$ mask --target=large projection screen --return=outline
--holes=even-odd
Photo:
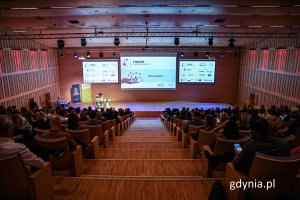
[[[83,82],[86,83],[104,83],[102,84],[109,83],[118,83],[118,60],[84,60],[83,62],[82,60],[83,72]]]
[[[216,61],[214,60],[179,60],[179,73],[178,82],[181,83],[190,83],[209,84],[214,84],[215,82],[215,67]]]
[[[175,53],[163,53],[157,54],[153,53],[149,54],[127,54],[123,53],[125,54],[121,54],[120,62],[121,68],[121,89],[176,89],[176,62],[177,58]]]

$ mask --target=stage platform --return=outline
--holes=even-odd
[[[226,108],[231,106],[231,105],[224,103],[207,103],[191,101],[160,101],[158,102],[110,102],[110,107],[112,107],[116,109],[116,110],[120,108],[129,108],[135,113],[137,117],[159,117],[161,112],[165,110],[165,108],[172,108],[170,109],[176,108],[180,109],[184,107],[191,109],[196,108],[201,108],[206,109],[218,107],[221,108]],[[77,107],[86,108],[90,106],[94,109],[95,107],[95,102],[84,102],[86,103],[74,104],[70,105],[73,107]]]

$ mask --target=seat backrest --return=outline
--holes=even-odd
[[[104,137],[102,136],[103,134],[103,127],[100,123],[100,125],[84,125],[87,129],[88,127],[91,137],[92,138],[96,136],[98,136],[100,138]]]
[[[239,130],[239,133],[243,136],[252,136],[252,134],[251,130]]]
[[[210,145],[214,142],[216,141],[216,137],[215,134],[211,133],[213,132],[207,131],[200,130],[199,132],[198,143],[201,148],[204,145]]]
[[[189,121],[187,120],[181,120],[181,124],[180,129],[182,130],[188,126]]]
[[[29,180],[28,174],[20,156],[21,155],[15,154],[17,155],[13,155],[2,158],[0,158],[0,182],[1,187],[0,192],[0,198],[3,199],[30,199]]]
[[[45,130],[37,128],[34,128],[34,131],[36,135],[40,135],[44,133],[49,131],[50,130]]]
[[[197,126],[189,124],[188,129],[188,143],[189,143],[191,136],[192,133],[198,133],[201,127],[202,126]]]
[[[247,191],[253,199],[276,199],[279,193],[292,191],[296,178],[298,171],[300,168],[300,153],[293,156],[284,157],[270,156],[261,153],[257,153],[252,163],[248,176],[247,181],[254,181],[252,182],[262,181],[265,185],[267,181],[275,182],[274,188],[269,188],[269,190],[262,188],[258,189],[250,188]]]
[[[298,127],[297,132],[296,130],[294,144],[292,145],[296,146],[299,146],[300,144],[300,127]]]
[[[242,146],[246,143],[250,141],[251,139],[251,137],[247,136],[244,137],[239,139],[227,139],[223,137],[218,137],[216,140],[215,148],[214,149],[214,153],[217,155],[223,155],[232,151],[233,149],[234,151],[234,144],[238,143]]]
[[[88,128],[87,128],[80,130],[72,130],[68,128],[65,129],[65,130],[70,133],[73,139],[81,144],[89,145],[91,142],[91,136]]]
[[[110,130],[111,129],[111,125],[110,120],[106,120],[108,121],[103,122],[104,132],[106,130]]]
[[[47,138],[37,135],[35,137],[35,141],[37,145],[43,148],[48,151],[49,155],[49,161],[50,161],[52,165],[52,169],[55,171],[61,171],[70,169],[71,164],[70,157],[70,150],[68,146],[67,138],[66,137],[56,138]]]

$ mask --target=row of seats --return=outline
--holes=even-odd
[[[67,138],[47,138],[39,136],[46,130],[35,129],[36,134],[35,139],[37,145],[53,152],[54,153],[49,154],[49,162],[46,162],[44,167],[35,171],[31,174],[28,174],[28,171],[22,161],[21,155],[13,155],[4,158],[0,158],[0,168],[1,186],[1,199],[9,199],[54,200],[54,188],[52,180],[52,175],[75,176],[81,176],[84,162],[83,161],[82,146],[78,144],[75,150],[71,152],[68,147]],[[79,130],[71,130],[62,125],[62,129],[70,133],[73,138],[85,144],[88,144],[88,157],[92,159],[97,158],[100,145],[106,148],[109,146],[109,141],[115,140],[115,135],[121,135],[130,125],[135,119],[135,115],[118,116],[120,122],[117,126],[116,120],[109,120],[100,125],[90,126],[84,125],[87,129]],[[19,137],[14,137],[16,141],[22,139]],[[9,174],[6,169],[11,169]]]
[[[300,155],[299,153],[293,156],[283,157],[269,156],[261,153],[257,153],[250,169],[249,174],[245,174],[235,169],[232,162],[222,164],[215,166],[204,156],[202,156],[201,168],[203,177],[211,178],[214,170],[225,172],[225,189],[226,199],[244,199],[247,194],[251,194],[252,199],[265,199],[263,198],[275,199],[282,191],[292,191],[295,183],[297,180],[297,174],[300,178]],[[223,155],[233,150],[234,148],[234,144],[238,143],[242,145],[251,140],[251,131],[249,130],[239,132],[245,137],[238,139],[227,139],[222,137],[218,137],[210,132],[202,131],[200,126],[188,125],[188,121],[174,118],[168,122],[168,117],[162,114],[161,119],[170,132],[171,135],[177,136],[178,141],[182,141],[182,146],[185,148],[189,148],[193,158],[201,157],[201,152],[207,151],[212,155]],[[230,189],[233,184],[239,181],[246,182],[254,182],[257,180],[265,183],[268,181],[275,181],[276,185],[272,192],[268,191],[265,189],[249,188],[245,190],[241,188]],[[299,146],[300,129],[299,127],[295,135],[291,135],[280,139],[289,143],[291,147]],[[191,136],[193,132],[199,132],[198,141],[195,141]],[[188,133],[184,133],[183,129],[188,126]],[[281,130],[281,132],[288,132],[287,127]],[[215,142],[214,149],[209,146]]]

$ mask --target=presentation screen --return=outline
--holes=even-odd
[[[176,89],[176,54],[168,54],[164,55],[162,54],[140,55],[136,54],[132,55],[121,55],[120,61],[121,69],[121,89]]]
[[[86,83],[118,83],[118,60],[84,60],[83,62],[82,60],[83,70],[83,82]]]
[[[178,82],[181,83],[195,83],[210,84],[214,84],[215,80],[215,60],[180,60],[179,63],[179,75]]]

